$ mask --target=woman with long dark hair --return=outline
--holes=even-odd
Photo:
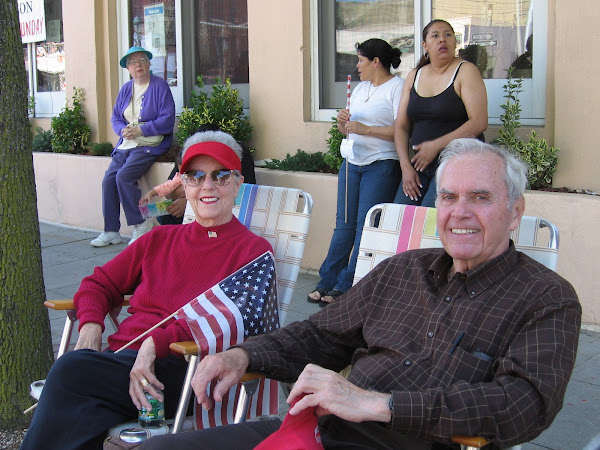
[[[321,279],[315,290],[308,295],[308,301],[324,306],[349,289],[352,284],[364,220],[369,209],[375,204],[392,201],[397,190],[400,178],[398,159],[394,145],[394,122],[398,109],[404,80],[390,73],[390,69],[399,67],[401,52],[381,39],[370,39],[356,45],[358,57],[357,68],[361,81],[352,92],[349,109],[341,109],[337,116],[337,127],[352,143],[352,151],[343,153],[345,158],[341,165],[338,180],[336,224],[327,256],[319,271]]]

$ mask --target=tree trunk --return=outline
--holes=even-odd
[[[28,396],[30,382],[45,377],[53,359],[48,313],[43,306],[45,294],[41,260],[41,251],[31,144],[31,135],[27,110],[28,90],[18,18],[16,0],[0,0],[0,429],[11,429],[27,426],[31,418],[22,412],[34,402]]]

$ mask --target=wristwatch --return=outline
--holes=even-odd
[[[389,400],[388,407],[389,411],[390,410],[392,418],[393,418],[393,409],[394,405],[393,398],[393,394],[392,394]]]

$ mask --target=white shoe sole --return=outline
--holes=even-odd
[[[111,241],[108,242],[104,241],[98,243],[94,243],[94,241],[93,241],[89,244],[94,247],[99,248],[108,246],[112,244],[119,244],[123,241],[120,238],[119,239],[115,239]]]

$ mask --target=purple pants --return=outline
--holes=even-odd
[[[110,164],[104,176],[102,184],[104,232],[120,232],[120,205],[122,205],[129,226],[141,224],[144,220],[138,208],[141,193],[137,181],[154,163],[158,156],[147,152],[146,147],[139,147],[129,150],[115,150]]]

